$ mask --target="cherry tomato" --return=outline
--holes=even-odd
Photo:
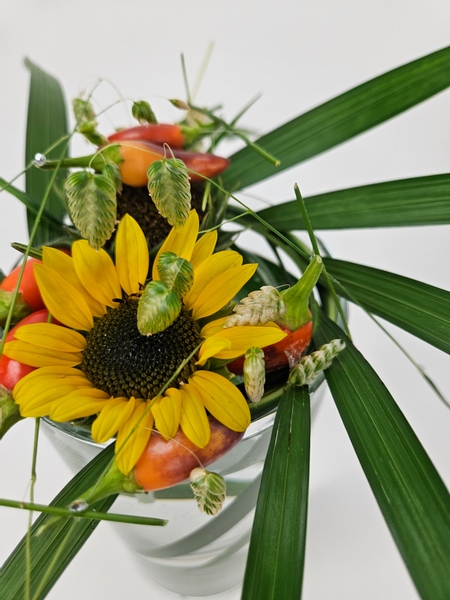
[[[15,384],[26,375],[36,369],[35,368],[17,361],[9,358],[3,354],[0,358],[0,385],[10,391],[14,388]],[[43,309],[29,315],[13,327],[8,333],[6,337],[7,342],[16,339],[15,334],[19,328],[25,325],[35,323],[47,322],[49,313],[47,309]]]
[[[27,261],[19,290],[23,300],[35,311],[45,308],[45,305],[42,299],[34,274],[34,264],[41,264],[42,261],[32,258]],[[0,287],[3,290],[9,292],[13,292],[15,288],[21,269],[21,265],[19,265],[1,282]]]

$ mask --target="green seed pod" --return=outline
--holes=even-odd
[[[190,474],[190,484],[192,489],[200,511],[210,515],[217,515],[221,509],[226,497],[226,483],[222,476],[217,473],[210,472],[199,467],[192,470]]]
[[[146,286],[139,300],[137,315],[137,323],[139,332],[143,335],[151,335],[163,331],[173,323],[180,313],[182,305],[178,296],[172,291],[171,291],[163,281],[151,281]]]
[[[161,279],[171,291],[172,291],[181,299],[191,289],[194,278],[194,269],[188,260],[178,257],[174,252],[165,252],[160,255],[157,266],[158,272]]]
[[[245,358],[243,367],[244,383],[247,396],[251,402],[256,403],[260,401],[264,393],[265,375],[265,369],[264,354],[263,350],[257,347],[251,347],[245,354]]]

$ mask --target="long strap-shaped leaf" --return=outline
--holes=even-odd
[[[30,586],[31,599],[38,593],[39,600],[45,597],[69,563],[97,527],[99,521],[87,519],[62,519],[41,535],[36,534],[37,530],[52,518],[49,514],[42,514],[32,526],[30,551],[31,559]],[[26,566],[26,535],[18,545],[5,563],[0,573],[0,600],[23,600],[25,595],[27,571]],[[110,445],[96,457],[72,479],[50,504],[56,506],[64,506],[78,497],[87,489],[97,481],[111,460],[114,453],[113,445]],[[117,496],[110,496],[91,507],[102,512],[107,512]],[[44,580],[47,570],[51,565],[51,569],[48,579]],[[60,554],[61,543],[63,546]]]
[[[280,171],[325,151],[387,120],[447,88],[450,84],[450,47],[441,50],[404,65],[359,86],[294,119],[259,139],[258,144],[277,157],[282,163],[277,169],[251,149],[246,148],[233,155],[231,165],[223,175],[224,186],[230,190],[240,189],[273,175]]]
[[[310,220],[315,230],[373,227],[387,227],[445,224],[450,223],[450,174],[432,176],[386,182],[336,191],[305,198],[305,202]],[[299,210],[298,201],[290,201],[259,211],[258,215],[280,231],[296,230],[306,228]],[[246,215],[241,222],[250,228],[255,222],[253,217]],[[230,214],[237,214],[243,210],[229,207]]]
[[[42,153],[67,134],[66,111],[65,104],[61,89],[58,81],[27,59],[25,63],[29,70],[31,75],[27,125],[26,152],[26,164],[29,164],[37,153]],[[40,204],[52,176],[52,172],[45,172],[33,167],[26,172],[26,193]],[[65,175],[62,171],[57,175],[54,185],[59,188],[60,194],[54,188],[49,195],[46,207],[60,222],[66,211],[61,197]],[[34,246],[40,246],[61,236],[63,230],[44,217],[40,224],[34,242]],[[61,158],[61,146],[46,154],[47,158]],[[35,215],[32,211],[28,211],[28,225],[30,233],[35,220]]]
[[[242,600],[298,600],[301,594],[305,547],[309,476],[310,434],[310,401],[307,387],[288,389],[281,398],[264,467],[250,544],[243,587]]]
[[[372,368],[336,325],[321,315],[316,321],[315,340],[318,345],[337,337],[346,340],[347,347],[333,362],[332,366],[325,372],[327,381],[339,412],[363,469],[389,528],[423,600],[447,600],[450,596],[450,495],[417,437],[387,389]]]
[[[382,317],[445,352],[450,354],[450,292],[399,275],[365,266],[333,259],[324,259],[327,270],[338,282],[336,285],[338,293],[352,301],[357,301],[369,311]]]

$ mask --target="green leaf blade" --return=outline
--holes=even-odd
[[[280,401],[262,477],[251,538],[243,587],[242,600],[296,600],[300,597],[303,577],[309,480],[310,432],[310,404],[308,387],[290,388],[283,395]]]
[[[450,596],[450,496],[444,484],[417,437],[387,389],[370,366],[337,326],[321,314],[316,320],[315,341],[319,345],[337,336],[346,341],[347,347],[333,362],[325,375],[335,402],[359,460],[385,519],[417,588],[423,600],[445,600]]]
[[[351,301],[356,301],[369,311],[385,319],[445,352],[450,354],[450,292],[409,278],[366,266],[340,260],[325,258],[324,263],[329,274],[337,280],[336,287],[338,293]]]
[[[65,569],[93,532],[100,521],[88,519],[73,520],[62,519],[41,535],[36,535],[37,530],[52,519],[52,515],[42,513],[32,526],[30,551],[31,559],[30,588],[32,598],[39,590],[38,600],[43,600]],[[26,565],[27,558],[26,537],[25,535],[3,566],[0,572],[0,599],[5,600],[22,600],[25,596],[27,570]],[[98,480],[110,462],[114,454],[114,448],[111,444],[97,456],[72,479],[50,504],[54,506],[65,506],[78,497]],[[95,504],[92,508],[101,512],[107,512],[117,497],[113,495]],[[42,582],[49,566],[51,569],[48,579]],[[59,555],[60,547],[63,543],[62,551]]]
[[[285,169],[319,154],[403,112],[447,88],[450,84],[450,46],[381,75],[303,114],[257,140],[258,145],[279,158],[282,164],[277,169],[249,148],[245,148],[231,156],[231,164],[227,171],[222,175],[224,187],[231,190],[241,189],[278,173]]]
[[[61,145],[47,152],[50,147],[67,135],[67,128],[66,107],[61,88],[58,81],[27,59],[25,63],[30,72],[31,77],[28,110],[25,161],[27,165],[32,162],[36,153],[44,153],[47,158],[60,159],[62,152]],[[52,177],[52,173],[39,170],[33,167],[26,171],[26,193],[40,205]],[[63,198],[65,171],[60,171],[57,175],[45,207],[61,222],[66,212]],[[44,218],[40,222],[34,243],[37,247],[49,242],[62,235],[62,228],[57,226],[48,219]],[[35,215],[32,211],[28,211],[28,228],[31,233],[35,220]]]
[[[438,175],[386,182],[325,193],[304,199],[310,220],[315,230],[334,230],[338,229],[438,225],[450,223],[450,174]],[[280,231],[299,230],[306,229],[299,210],[297,201],[293,200],[259,211],[258,215]],[[246,215],[241,222],[251,227],[255,220]],[[230,212],[239,212],[236,208]]]

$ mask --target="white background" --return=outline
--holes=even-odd
[[[261,91],[264,95],[245,117],[242,124],[262,133],[364,81],[449,44],[450,6],[448,0],[340,0],[280,0],[271,3],[264,0],[122,1],[2,0],[0,27],[0,175],[8,180],[23,169],[28,76],[22,62],[25,55],[61,80],[68,100],[100,78],[112,81],[125,97],[150,99],[162,120],[178,116],[164,99],[184,96],[179,54],[184,53],[190,78],[194,79],[210,41],[216,47],[196,102],[210,106],[224,104],[223,114],[229,119],[253,96]],[[410,600],[418,597],[368,487],[329,393],[313,427],[311,485],[304,600],[367,600]],[[271,204],[292,198],[293,183],[298,182],[304,195],[368,183],[449,171],[450,93],[445,92],[403,115],[335,149],[258,186],[255,192]],[[444,407],[397,348],[358,310],[351,310],[351,328],[358,347],[378,371],[410,421],[445,481],[450,484],[450,411]],[[328,232],[321,235],[336,257],[384,268],[448,289],[450,285],[448,228],[442,227],[395,230]],[[171,600],[178,597],[143,578],[128,550],[106,524],[101,525],[48,596],[49,600],[86,598],[99,600],[146,597]],[[0,444],[0,497],[26,500],[33,429],[32,423],[24,422],[14,428]],[[0,266],[7,272],[16,258],[8,245],[14,241],[26,242],[24,212],[17,202],[4,193],[0,197]],[[71,474],[43,437],[40,445],[36,501],[48,502],[69,478]],[[450,363],[447,356],[391,327],[389,327],[450,399]],[[27,513],[0,507],[0,560],[5,559],[26,530]],[[104,103],[116,97],[111,87],[103,83]],[[114,125],[128,125],[124,111],[115,114]],[[236,588],[219,597],[227,600],[240,597]]]

